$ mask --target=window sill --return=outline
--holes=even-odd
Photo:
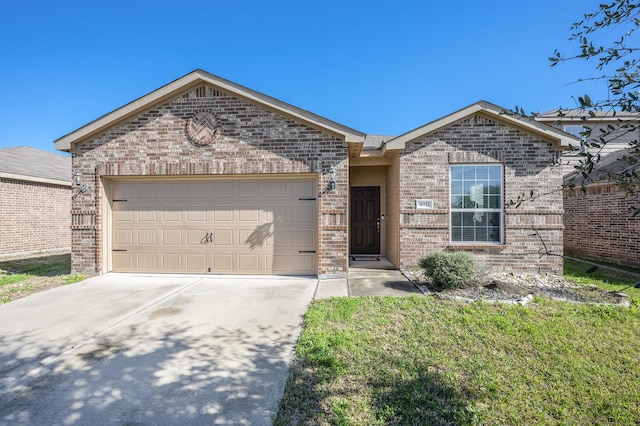
[[[494,250],[498,251],[503,250],[507,248],[507,244],[467,244],[463,243],[459,244],[451,243],[447,246],[449,250]]]

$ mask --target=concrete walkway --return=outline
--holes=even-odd
[[[392,264],[382,257],[376,260],[351,260],[349,273],[346,278],[323,279],[319,280],[315,296],[316,299],[335,297],[391,296],[413,296],[422,294],[400,271],[396,270]]]

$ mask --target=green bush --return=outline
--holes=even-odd
[[[424,269],[426,275],[430,278],[433,289],[440,290],[469,287],[475,285],[476,277],[476,263],[474,257],[468,252],[436,252],[428,255],[419,261],[419,266]]]

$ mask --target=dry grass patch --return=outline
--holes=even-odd
[[[81,281],[87,277],[82,274],[72,274],[70,270],[70,254],[61,254],[57,255],[46,255],[20,259],[6,260],[0,262],[0,304],[5,303],[48,289]]]

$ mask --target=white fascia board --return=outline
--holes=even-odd
[[[385,149],[389,150],[393,149],[400,150],[405,148],[408,143],[423,136],[438,130],[457,121],[464,119],[474,114],[481,114],[492,119],[515,126],[539,135],[563,148],[568,148],[571,144],[573,145],[580,140],[572,136],[545,124],[536,122],[532,120],[516,118],[505,113],[504,109],[484,101],[481,101],[477,103],[448,115],[418,128],[389,141],[385,145]]]
[[[339,124],[271,97],[244,87],[201,70],[197,70],[136,100],[106,115],[55,141],[55,148],[62,151],[70,151],[73,144],[82,142],[88,138],[126,119],[153,107],[161,102],[180,95],[189,91],[201,84],[207,83],[223,91],[305,122],[312,126],[344,138],[346,143],[364,141],[365,135],[358,131]]]

